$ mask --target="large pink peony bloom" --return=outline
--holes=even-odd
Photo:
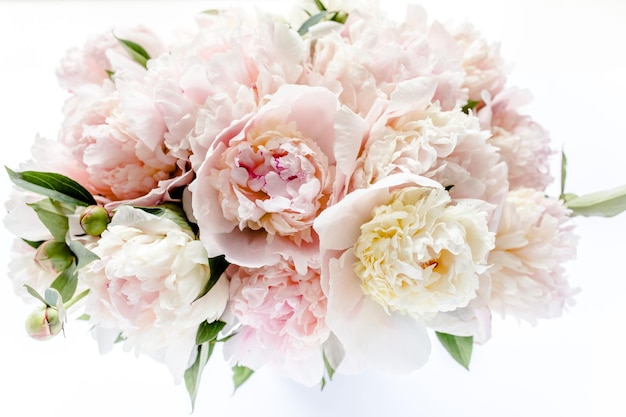
[[[316,87],[285,85],[257,113],[225,130],[218,138],[190,187],[192,194],[192,206],[200,231],[200,236],[211,256],[225,254],[228,260],[241,266],[254,267],[274,264],[281,258],[292,258],[301,273],[317,252],[317,240],[312,228],[316,216],[327,206],[336,182],[343,184],[360,145],[360,137],[350,137],[347,141],[337,142],[336,120],[342,119],[338,103],[334,95],[324,89]],[[351,130],[348,123],[344,128]]]
[[[229,309],[241,326],[237,328],[235,336],[228,341],[225,347],[225,355],[231,357],[231,362],[257,369],[267,364],[297,381],[307,385],[315,385],[321,381],[324,371],[322,347],[330,333],[325,324],[326,300],[320,286],[319,269],[309,269],[303,274],[298,273],[290,262],[283,261],[275,265],[258,268],[230,267],[230,294]]]
[[[492,265],[490,272],[492,279],[492,288],[490,306],[493,311],[505,315],[510,315],[535,323],[538,318],[552,318],[561,315],[565,307],[572,302],[572,296],[576,290],[571,289],[566,279],[563,264],[575,257],[577,238],[573,233],[573,225],[569,220],[570,213],[560,200],[547,197],[540,191],[521,188],[510,192],[507,196],[496,238],[495,249],[490,253],[488,261]]]

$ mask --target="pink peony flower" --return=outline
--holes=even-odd
[[[118,69],[111,61],[111,55],[123,56],[126,61],[132,62],[132,59],[116,37],[134,42],[143,47],[152,58],[166,51],[165,47],[153,32],[142,26],[134,28],[118,28],[89,38],[81,48],[72,48],[67,51],[57,70],[57,77],[61,86],[69,91],[75,91],[87,84],[101,85]]]
[[[532,188],[543,191],[554,180],[549,172],[549,158],[554,152],[550,147],[550,141],[547,131],[528,116],[519,113],[518,108],[528,101],[529,97],[519,90],[505,90],[491,99],[489,95],[484,95],[485,106],[477,112],[483,128],[491,130],[492,136],[488,142],[499,150],[501,160],[508,165],[508,178],[511,189],[522,188]]]
[[[230,279],[230,294],[229,309],[241,326],[236,329],[236,335],[225,344],[225,355],[232,357],[229,361],[257,369],[267,364],[299,382],[308,385],[318,384],[323,377],[324,369],[322,345],[329,336],[329,331],[325,324],[326,300],[320,286],[318,269],[307,269],[304,274],[298,273],[292,263],[283,261],[275,265],[258,268],[231,267],[229,271]]]
[[[195,352],[195,337],[199,324],[205,321],[212,322],[220,318],[226,306],[228,295],[228,282],[224,275],[207,294],[196,300],[210,276],[207,254],[200,242],[195,239],[191,231],[183,229],[171,220],[155,216],[129,206],[122,206],[117,209],[109,226],[92,250],[100,258],[79,271],[79,279],[91,289],[86,301],[86,310],[102,351],[110,349],[120,334],[124,339],[124,349],[148,355],[167,364],[176,380],[181,379],[191,357]]]
[[[293,258],[298,271],[303,272],[308,263],[317,254],[317,239],[312,229],[314,219],[327,206],[336,180],[343,184],[360,144],[360,139],[352,136],[350,141],[336,144],[336,119],[342,119],[336,98],[324,88],[288,85],[280,88],[270,101],[255,114],[224,131],[218,138],[190,187],[192,194],[192,206],[200,231],[200,237],[212,257],[224,253],[228,260],[241,266],[254,267],[274,264],[281,258]],[[344,128],[350,130],[348,123]]]
[[[492,280],[491,299],[489,305],[492,310],[503,315],[511,315],[535,324],[538,318],[552,318],[561,315],[566,306],[573,303],[572,296],[575,292],[569,285],[566,279],[563,264],[575,257],[577,238],[573,233],[573,226],[569,219],[570,212],[561,201],[547,197],[542,192],[530,189],[521,188],[511,191],[507,196],[496,237],[495,248],[489,255],[490,273]]]

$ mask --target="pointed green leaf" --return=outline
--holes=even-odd
[[[460,365],[469,370],[469,363],[470,363],[473,345],[473,336],[457,336],[444,333],[436,332],[438,339],[448,352]]]
[[[32,241],[22,238],[21,240],[25,243],[29,245],[31,247],[35,249],[39,248],[45,241]]]
[[[44,297],[48,305],[57,308],[58,316],[61,321],[66,321],[66,316],[65,309],[61,295],[56,289],[52,288],[47,288],[44,293]]]
[[[27,204],[34,209],[38,217],[50,232],[56,241],[65,242],[66,235],[69,229],[69,224],[67,216],[63,212],[59,205],[49,199],[45,199],[35,203]]]
[[[343,24],[346,22],[349,15],[347,12],[341,11],[333,11],[335,12],[331,12],[331,14],[328,20]]]
[[[70,241],[69,247],[77,259],[77,263],[76,268],[80,269],[92,262],[100,259],[96,254],[92,252],[88,249],[81,243],[77,241]]]
[[[226,324],[225,322],[217,320],[216,322],[208,323],[205,321],[200,324],[196,336],[196,344],[200,345],[207,342],[214,341],[219,333],[224,327]]]
[[[76,290],[78,281],[75,266],[71,267],[66,269],[58,275],[56,279],[52,283],[49,287],[56,289],[60,294],[64,302],[70,301],[73,296]]]
[[[327,9],[324,4],[323,4],[321,0],[314,0],[315,4],[319,10],[320,11],[326,11]]]
[[[224,256],[217,256],[219,257],[209,258],[210,275],[209,279],[202,290],[199,294],[194,301],[198,300],[208,293],[212,288],[218,281],[224,272],[230,264],[225,258]]]
[[[330,380],[332,381],[333,375],[334,377],[335,370],[330,363],[325,353],[323,353],[323,360],[326,371]]]
[[[52,306],[35,290],[35,289],[30,286],[26,284],[22,285],[26,288],[27,292],[35,298],[39,300],[45,305],[48,307]]]
[[[577,215],[588,216],[612,217],[626,210],[626,184],[612,189],[592,193],[581,196],[567,198],[565,205]]]
[[[567,168],[567,159],[565,154],[562,150],[561,157],[561,177],[560,181],[561,195],[561,200],[565,194],[566,172]]]
[[[65,176],[56,173],[32,171],[15,172],[5,167],[12,182],[23,189],[37,193],[58,201],[78,206],[96,205],[96,202],[91,194],[77,182]]]
[[[123,39],[115,37],[134,60],[145,68],[147,68],[147,63],[151,58],[150,56],[144,48],[138,44],[129,40]]]
[[[328,14],[327,10],[321,12],[316,14],[307,19],[300,27],[298,30],[298,34],[301,36],[305,35],[309,30],[311,27],[317,24],[323,20]]]
[[[235,365],[232,369],[233,373],[233,378],[234,388],[235,392],[241,385],[247,381],[254,372],[253,370],[247,367],[239,365]]]
[[[190,399],[192,408],[192,412],[195,407],[195,403],[201,379],[202,373],[213,351],[214,345],[213,343],[205,343],[197,347],[197,355],[193,364],[185,371],[184,376],[185,383]]]

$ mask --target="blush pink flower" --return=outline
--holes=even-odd
[[[223,253],[230,262],[249,267],[255,267],[274,264],[282,257],[286,259],[293,258],[299,272],[317,252],[317,241],[312,229],[314,219],[327,205],[332,194],[335,181],[346,177],[346,164],[341,160],[352,158],[346,154],[355,155],[360,145],[360,137],[337,145],[335,124],[339,113],[339,106],[335,96],[323,88],[287,85],[279,89],[269,102],[256,113],[227,129],[218,137],[190,188],[192,195],[192,206],[200,231],[200,237],[212,257]]]
[[[508,179],[511,189],[522,188],[532,188],[543,191],[554,180],[549,172],[550,157],[554,154],[554,150],[550,148],[550,139],[546,130],[530,117],[519,113],[519,108],[529,100],[529,96],[518,90],[505,90],[491,99],[489,95],[484,95],[485,106],[477,112],[483,128],[488,129],[493,133],[488,142],[499,150],[500,158],[508,165]]]
[[[225,353],[233,364],[237,363],[256,370],[265,365],[273,367],[296,381],[311,386],[319,383],[323,377],[324,369],[322,345],[331,334],[325,324],[326,300],[320,286],[319,269],[308,268],[304,274],[297,273],[293,264],[283,261],[278,264],[259,268],[232,267],[229,271],[230,279],[230,294],[229,309],[240,325],[236,330],[236,335],[226,343]]]
[[[145,27],[140,26],[133,28],[118,28],[89,38],[81,48],[75,47],[68,50],[62,60],[56,72],[58,80],[61,86],[69,91],[74,91],[87,84],[100,85],[110,78],[110,74],[115,72],[117,68],[111,61],[111,54],[122,56],[127,61],[131,63],[132,59],[116,37],[134,42],[143,47],[152,58],[166,51],[165,47],[161,41],[154,33]]]
[[[490,272],[492,279],[490,307],[494,312],[519,318],[534,323],[541,318],[553,318],[561,315],[565,307],[573,303],[572,296],[575,292],[569,285],[565,275],[564,263],[575,258],[577,238],[573,233],[573,225],[570,220],[570,212],[561,201],[545,196],[543,192],[531,189],[521,188],[511,191],[507,196],[496,236],[495,249],[489,254]]]
[[[92,250],[100,258],[79,271],[79,279],[91,289],[86,302],[86,311],[103,351],[109,350],[119,335],[123,336],[125,349],[148,355],[168,365],[175,379],[180,380],[191,356],[195,353],[195,337],[199,324],[205,321],[212,322],[220,318],[226,306],[228,295],[228,281],[223,275],[212,289],[201,298],[196,299],[209,279],[210,273],[207,254],[200,242],[196,240],[191,232],[182,228],[169,219],[161,218],[129,206],[122,206],[117,209],[109,226]]]

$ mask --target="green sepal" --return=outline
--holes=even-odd
[[[48,198],[35,203],[26,204],[33,209],[46,228],[47,228],[56,241],[65,242],[67,233],[69,230],[69,224],[66,212],[59,202],[52,200]]]
[[[458,336],[440,332],[436,332],[438,339],[451,356],[461,365],[468,370],[473,347],[473,336]]]
[[[202,373],[206,365],[212,354],[214,347],[214,343],[203,343],[197,347],[197,354],[194,363],[185,371],[184,376],[185,383],[190,399],[193,412],[197,395],[201,380]]]
[[[78,281],[75,263],[73,265],[61,272],[55,279],[49,287],[56,289],[60,293],[62,300],[66,302],[72,299],[77,287]]]
[[[325,352],[322,353],[323,357],[323,361],[325,369],[325,372],[328,377],[328,381],[332,381],[333,375],[334,377],[335,370],[328,359],[325,353]],[[326,385],[326,377],[324,376],[321,381],[320,386],[320,390],[324,389]]]
[[[196,344],[200,345],[207,342],[212,342],[216,340],[218,335],[221,330],[225,327],[226,323],[218,320],[211,323],[208,323],[205,321],[200,324],[196,336]]]
[[[141,65],[145,68],[147,68],[147,63],[151,58],[150,56],[144,48],[138,44],[129,40],[118,38],[116,35],[116,38],[133,59],[136,62]]]
[[[232,366],[233,377],[234,389],[235,392],[241,385],[247,381],[254,372],[253,370],[247,367],[239,365]]]
[[[70,267],[74,263],[76,258],[74,253],[70,249],[66,243],[54,240],[55,241],[49,241],[43,246],[41,248],[45,253],[47,259],[51,264],[55,272],[56,271],[63,271]]]
[[[65,176],[56,173],[32,171],[15,172],[5,166],[6,169],[12,182],[19,187],[45,196],[57,201],[70,204],[77,206],[84,206],[95,205],[96,202],[91,194],[77,182]]]
[[[28,245],[34,249],[38,249],[45,241],[32,241],[22,238],[21,240]]]
[[[72,252],[77,260],[76,268],[80,269],[92,262],[100,259],[99,256],[94,253],[88,249],[81,243],[77,241],[70,241],[69,247]]]
[[[622,185],[611,189],[592,193],[581,196],[576,196],[569,194],[564,197],[565,205],[577,215],[589,216],[612,217],[626,211],[626,185]]]
[[[466,114],[469,114],[469,111],[474,109],[480,102],[481,101],[472,100],[468,100],[467,104],[462,107],[462,112]]]
[[[230,264],[223,255],[213,258],[209,258],[210,275],[209,279],[194,301],[198,300],[208,293],[218,281],[224,272]]]
[[[300,27],[297,32],[301,36],[305,35],[309,30],[313,26],[317,24],[323,20],[329,13],[328,11],[321,11],[321,12],[313,15],[306,20]]]

